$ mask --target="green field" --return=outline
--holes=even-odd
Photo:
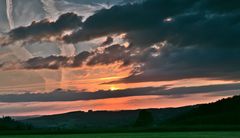
[[[0,135],[0,138],[240,138],[240,132],[163,132],[159,133],[119,133],[93,134],[85,134],[59,135],[18,135],[20,136],[14,135]]]

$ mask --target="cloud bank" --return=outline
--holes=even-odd
[[[4,36],[0,38],[2,40],[0,44],[3,46],[9,45],[10,44],[21,40],[27,43],[40,42],[44,40],[47,41],[53,41],[60,40],[61,37],[65,31],[70,31],[77,28],[81,27],[82,23],[82,17],[77,15],[73,13],[67,13],[62,15],[54,22],[52,22],[46,19],[42,20],[38,22],[33,21],[31,25],[24,27],[19,27],[14,29],[9,32]]]
[[[21,40],[38,41],[42,39],[48,39],[52,36],[59,38],[56,40],[68,43],[79,43],[83,41],[88,41],[98,37],[109,36],[115,34],[126,33],[125,40],[132,44],[127,49],[119,46],[110,46],[100,53],[95,53],[87,59],[87,65],[108,64],[119,61],[126,65],[135,65],[132,74],[128,77],[111,83],[124,83],[158,81],[164,81],[185,79],[194,78],[205,78],[227,80],[240,80],[239,51],[240,37],[240,9],[238,5],[240,4],[238,0],[223,1],[213,0],[201,0],[197,1],[187,0],[183,1],[175,0],[146,0],[146,2],[115,6],[109,9],[104,9],[97,12],[82,22],[82,18],[72,13],[62,15],[56,22],[42,21],[33,24],[27,27],[16,28],[8,33],[8,40],[15,41]],[[70,63],[67,67],[72,66],[68,57],[55,57],[51,56],[46,58],[40,58],[32,59],[21,64],[35,64],[35,61],[40,60],[40,63],[47,60],[47,63],[36,68],[56,68]],[[111,44],[110,36],[102,45]],[[62,34],[65,30],[75,30],[70,33]],[[49,67],[49,60],[53,65],[53,67]],[[5,38],[0,38],[4,42]],[[29,67],[30,69],[36,67]]]
[[[155,87],[135,88],[122,90],[110,91],[102,91],[102,90],[94,92],[89,92],[71,91],[67,91],[60,89],[58,89],[49,93],[30,93],[16,94],[0,95],[0,102],[6,102],[10,103],[15,102],[44,102],[65,101],[73,101],[84,100],[82,101],[91,100],[103,99],[114,98],[128,97],[137,96],[166,96],[170,98],[175,98],[185,96],[191,94],[213,94],[217,95],[220,92],[224,91],[228,91],[239,90],[240,86],[239,82],[234,84],[225,84],[213,85],[205,86],[185,87],[181,87],[168,89],[165,87]],[[228,94],[231,95],[231,93]]]

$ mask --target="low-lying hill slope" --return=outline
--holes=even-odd
[[[240,125],[240,96],[234,96],[234,97],[223,99],[213,103],[199,105],[199,106],[193,109],[189,112],[178,116],[173,119],[170,120],[165,122],[166,124],[177,125],[214,125],[226,125]]]
[[[232,129],[240,129],[240,96],[234,96],[234,97],[223,99],[216,102],[211,103],[185,107],[176,108],[156,109],[147,109],[147,111],[151,113],[150,117],[153,117],[153,123],[145,127],[160,130],[168,130],[172,128],[182,130],[190,128],[202,128],[199,130],[205,130],[216,129],[220,128],[221,130],[225,128]],[[105,129],[105,130],[117,128],[122,128],[126,129],[136,127],[135,124],[141,110],[128,110],[126,111],[98,111],[84,112],[80,111],[61,114],[45,116],[24,120],[23,122],[30,124],[37,128],[48,128],[71,129],[80,129],[84,130],[89,129]]]
[[[84,112],[80,111],[61,114],[45,116],[29,119],[23,121],[23,122],[31,124],[36,127],[39,128],[52,128],[73,129],[98,129],[117,128],[124,127],[124,128],[133,126],[136,121],[137,118],[140,110],[127,110],[123,111],[102,111]],[[186,112],[190,110],[195,107],[190,106],[188,107],[175,108],[157,109],[148,109],[149,112],[151,112],[154,119],[154,123],[158,124],[159,123],[163,122],[164,120],[172,118],[178,115]]]

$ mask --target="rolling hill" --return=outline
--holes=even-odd
[[[223,125],[225,126],[230,125],[234,126],[240,125],[240,96],[235,96],[229,98],[223,99],[213,103],[199,105],[199,106],[193,109],[189,112],[185,113],[165,122],[166,124],[177,125],[212,125],[214,126],[219,125],[217,126]]]
[[[94,129],[121,128],[125,127],[124,128],[133,126],[137,118],[139,113],[142,110],[126,110],[124,111],[98,111],[84,112],[80,111],[61,114],[45,116],[30,119],[24,120],[22,121],[24,122],[32,125],[38,128],[51,128],[72,129]],[[148,109],[151,113],[152,114],[154,119],[154,123],[159,123],[163,122],[163,121],[177,116],[186,112],[190,111],[195,106],[189,106],[187,107],[176,108],[156,109]]]
[[[153,120],[153,124],[148,127],[160,130],[160,129],[165,130],[165,128],[173,128],[181,130],[184,128],[200,128],[200,130],[211,129],[216,129],[220,128],[221,130],[226,128],[231,129],[240,129],[240,96],[236,96],[224,99],[212,103],[190,106],[176,108],[154,109],[145,109],[152,114]],[[123,129],[133,128],[136,121],[141,110],[127,110],[125,111],[92,111],[86,112],[80,111],[61,114],[44,116],[23,120],[22,122],[33,125],[36,128],[47,128],[70,129],[80,129],[84,130],[91,129],[106,129],[125,128]]]

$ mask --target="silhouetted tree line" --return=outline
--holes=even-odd
[[[27,130],[32,129],[32,126],[30,125],[25,124],[17,121],[13,119],[12,118],[7,116],[8,117],[4,117],[0,118],[0,130]]]
[[[240,96],[234,96],[234,97],[223,99],[218,101],[214,103],[204,104],[200,105],[194,109],[169,121],[166,121],[167,124],[176,125],[229,125],[240,126]]]

